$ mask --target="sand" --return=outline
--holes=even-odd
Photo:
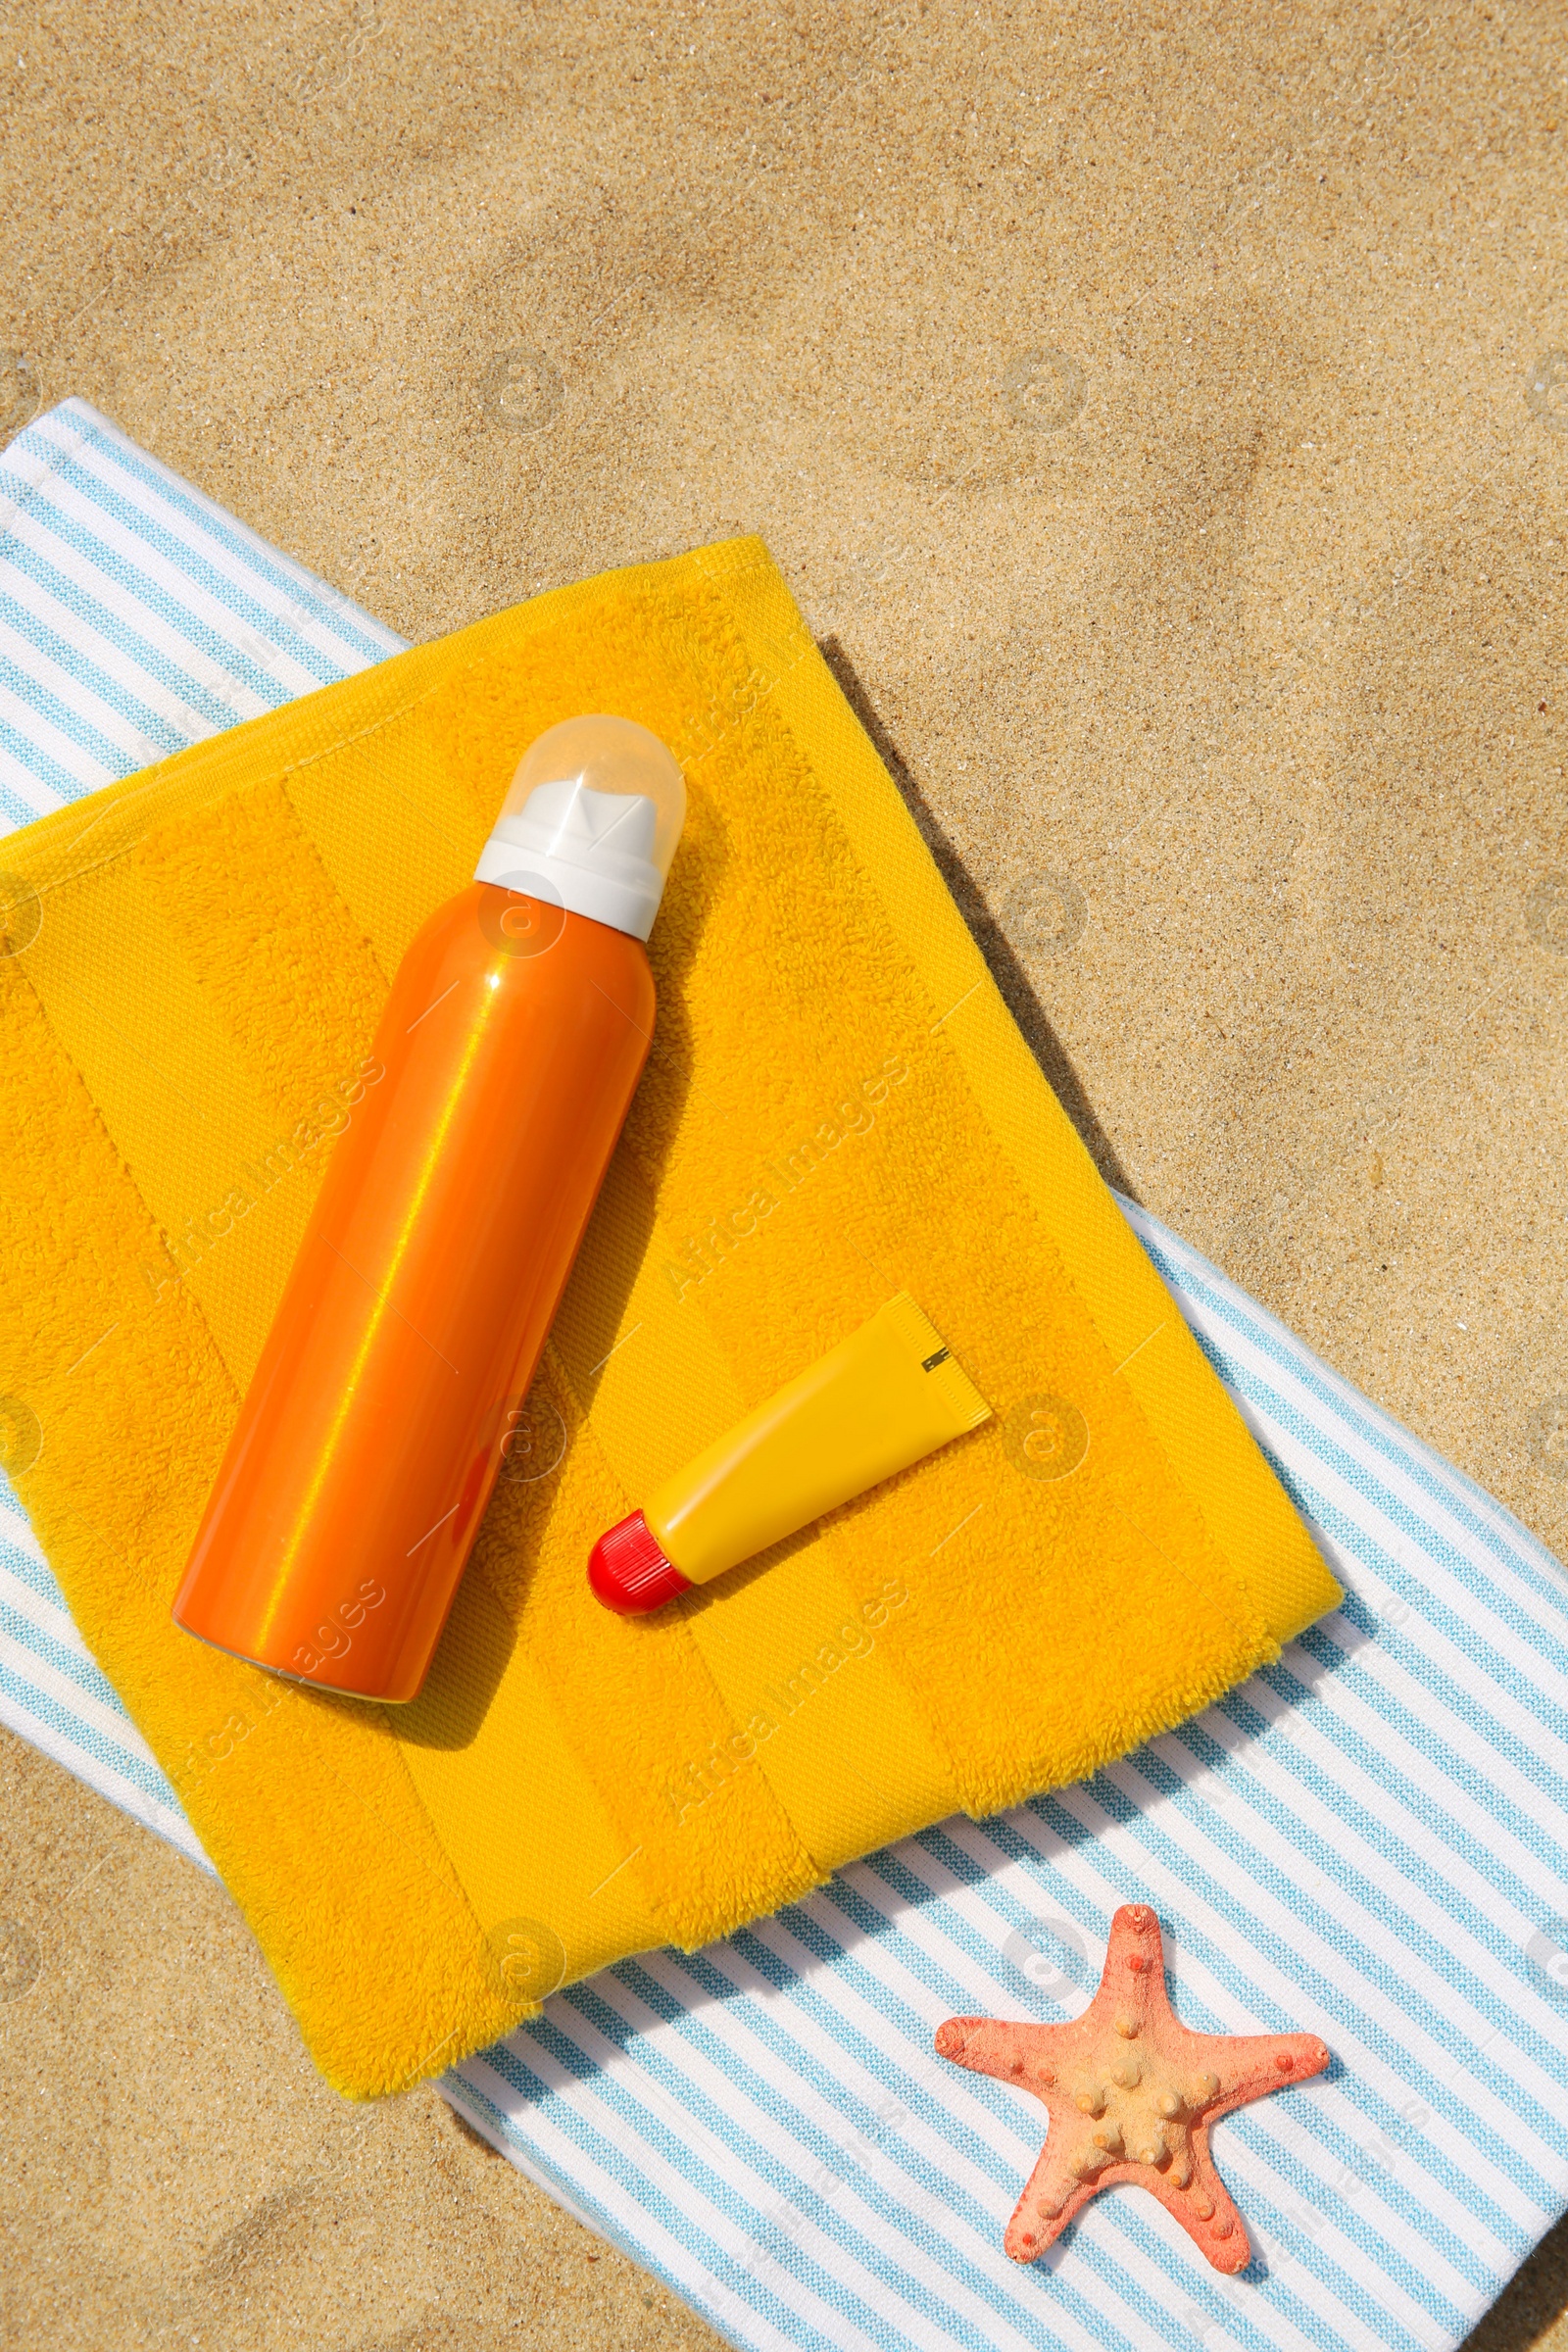
[[[1562,534],[1568,425],[1562,205],[1568,45],[1556,7],[883,7],[348,5],[94,8],[47,0],[7,16],[0,342],[22,358],[1,434],[72,391],[413,638],[442,633],[542,586],[750,528],[764,535],[926,822],[1018,1014],[1108,1175],[1215,1257],[1348,1376],[1568,1549],[1568,1357],[1563,1335],[1568,897]],[[23,2347],[701,2347],[716,2340],[662,2290],[556,2211],[424,2092],[357,2112],[320,2086],[228,1900],[185,1863],[18,1742],[0,1737],[0,1909],[36,1931],[41,1972],[0,2014],[0,2338]],[[1557,2233],[1474,2339],[1492,2352],[1568,2341],[1568,2232]]]

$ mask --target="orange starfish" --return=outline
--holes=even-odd
[[[1232,2274],[1247,2268],[1251,2249],[1239,2213],[1215,2171],[1208,2147],[1209,2125],[1232,2109],[1324,2070],[1330,2057],[1324,2042],[1309,2034],[1230,2036],[1194,2034],[1180,2024],[1168,2004],[1159,1922],[1150,1905],[1123,1905],[1113,1917],[1102,1984],[1090,2007],[1076,2021],[1055,2026],[971,2017],[950,2019],[936,2031],[935,2047],[944,2058],[1030,2091],[1046,2105],[1050,2119],[1048,2139],[1004,2235],[1004,2250],[1019,2263],[1035,2261],[1098,2190],[1123,2180],[1147,2187],[1176,2217],[1216,2271]]]

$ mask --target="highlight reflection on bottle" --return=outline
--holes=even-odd
[[[326,1690],[383,1701],[418,1693],[652,1041],[656,995],[644,948],[685,814],[681,772],[662,743],[630,720],[600,716],[568,720],[542,735],[523,759],[471,885],[435,913],[410,946],[393,983],[373,1048],[387,1074],[339,1139],[202,1521],[173,1613],[180,1626],[221,1648]]]

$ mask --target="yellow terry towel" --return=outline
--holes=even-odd
[[[744,540],[553,593],[204,744],[10,838],[5,862],[33,892],[0,959],[0,1083],[14,1115],[0,1204],[0,1391],[33,1459],[16,1483],[86,1639],[154,1747],[276,1972],[321,2071],[356,2096],[397,2089],[495,2037],[557,1983],[665,1940],[691,1946],[798,1896],[840,1863],[961,1808],[979,1814],[1082,1775],[1213,1699],[1338,1598],[1337,1589],[1026,1051],[910,820],[759,541]],[[596,709],[641,719],[678,750],[691,816],[651,950],[661,998],[657,1044],[540,1374],[526,1450],[498,1490],[424,1696],[407,1710],[370,1709],[281,1684],[176,1632],[169,1610],[206,1495],[336,1132],[375,1074],[369,1042],[390,975],[427,913],[466,884],[521,748],[555,720]],[[997,1409],[992,1423],[827,1521],[776,1562],[639,1623],[607,1615],[584,1583],[591,1543],[717,1433],[906,1288]]]

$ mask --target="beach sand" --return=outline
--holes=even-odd
[[[50,0],[6,15],[0,342],[19,357],[7,435],[36,401],[82,393],[139,441],[411,637],[437,635],[548,585],[745,530],[761,531],[927,826],[1025,1029],[1108,1175],[1211,1255],[1353,1381],[1567,1549],[1568,870],[1562,540],[1568,423],[1562,199],[1568,56],[1560,8],[1230,5],[627,7],[352,4],[98,9]],[[43,1971],[0,2015],[0,2337],[21,2347],[341,2347],[464,2352],[497,2344],[655,2352],[717,2341],[667,2293],[551,2206],[424,2091],[358,2111],[321,2086],[226,1896],[19,1741],[0,1736],[0,1910],[35,1926]],[[1555,2233],[1473,2340],[1491,2352],[1568,2343],[1568,2231]]]

